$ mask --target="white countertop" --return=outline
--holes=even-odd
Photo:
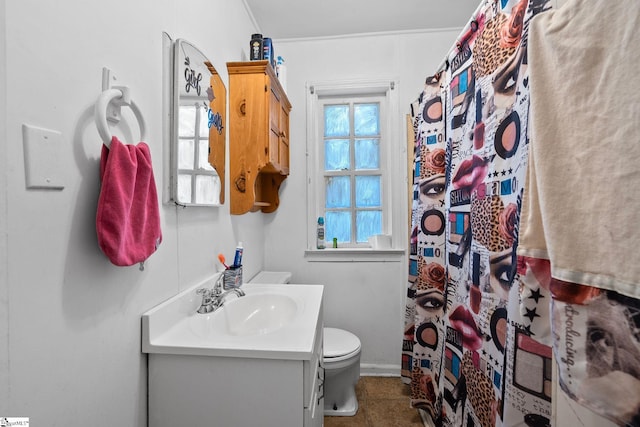
[[[219,332],[211,325],[225,308],[224,306],[213,313],[203,314],[196,313],[201,301],[201,296],[195,293],[203,284],[198,284],[182,292],[143,314],[142,319],[142,349],[143,353],[254,358],[299,360],[309,360],[312,356],[317,327],[322,307],[323,285],[287,284],[257,284],[247,283],[240,288],[248,295],[275,294],[285,295],[295,300],[297,308],[290,322],[269,333],[239,336]],[[229,296],[229,305],[237,296]]]

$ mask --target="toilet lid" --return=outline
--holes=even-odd
[[[360,349],[361,345],[359,338],[355,335],[347,331],[341,329],[325,327],[324,330],[324,335],[323,342],[324,348],[323,352],[324,358],[331,358],[343,356],[357,351]]]

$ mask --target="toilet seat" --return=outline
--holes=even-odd
[[[323,345],[324,343],[323,357],[325,362],[339,362],[350,358],[358,354],[361,348],[361,343],[358,337],[350,332],[341,329],[325,327]]]

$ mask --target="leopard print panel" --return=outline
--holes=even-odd
[[[510,57],[514,54],[516,47],[508,47],[504,48],[500,46],[500,31],[503,26],[508,24],[508,19],[507,15],[500,13],[492,19],[488,21],[475,42],[473,49],[474,60],[473,65],[476,77],[486,76],[491,74]]]
[[[434,403],[436,402],[437,398],[433,382],[431,375],[423,373],[419,366],[414,366],[412,371],[411,380],[411,394],[412,398],[411,403],[412,407],[422,409],[428,411],[432,418],[437,418],[437,414],[435,412],[435,407]]]
[[[412,396],[417,400],[432,400],[435,396],[435,392],[429,396],[426,389],[422,384],[424,381],[423,377],[425,376],[424,374],[418,366],[414,366],[413,368],[411,384]]]
[[[483,198],[478,198],[476,192],[471,195],[471,224],[472,236],[474,240],[485,247],[492,252],[500,252],[512,247],[499,232],[499,214],[504,210],[504,205],[499,195],[488,195]]]
[[[416,283],[416,290],[419,291],[427,290],[428,289],[432,287],[425,281],[424,276],[420,274],[426,266],[426,262],[424,258],[422,257],[418,257],[418,272],[419,272]]]
[[[462,361],[462,372],[466,379],[467,391],[468,398],[473,408],[475,414],[482,427],[493,427],[495,420],[495,416],[493,412],[496,407],[496,400],[491,380],[484,374],[475,368],[473,361],[471,352],[465,352]]]

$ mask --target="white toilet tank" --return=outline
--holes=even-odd
[[[285,284],[290,283],[292,274],[291,272],[265,271],[261,271],[249,281],[249,283],[266,284]]]

